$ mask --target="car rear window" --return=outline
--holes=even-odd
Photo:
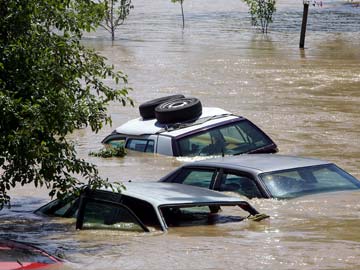
[[[122,139],[115,139],[108,142],[108,144],[114,147],[124,147],[125,145],[125,138],[120,138]]]

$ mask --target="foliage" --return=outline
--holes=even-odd
[[[183,4],[184,0],[171,0],[171,2],[175,3],[179,2],[181,7],[182,17],[182,27],[184,30],[185,26],[185,22],[184,13]]]
[[[107,147],[102,149],[97,152],[90,152],[89,155],[92,156],[105,158],[114,157],[123,157],[126,155],[126,151],[124,147],[124,146],[119,145],[121,146],[109,147]]]
[[[128,96],[127,77],[121,72],[106,64],[106,59],[92,50],[86,48],[80,43],[82,32],[94,30],[103,19],[104,5],[87,0],[0,0],[0,173],[0,207],[11,204],[8,191],[18,186],[32,183],[37,187],[46,186],[50,191],[49,195],[60,197],[68,193],[78,192],[78,186],[83,184],[75,175],[88,183],[92,189],[103,185],[112,187],[108,180],[101,179],[96,166],[76,157],[75,145],[65,136],[82,126],[90,126],[96,133],[105,124],[112,120],[104,115],[108,102],[117,101],[125,105],[134,103]],[[122,86],[118,89],[113,89],[103,82],[106,77],[112,82]]]
[[[272,18],[273,14],[276,10],[275,3],[276,5],[276,0],[243,0],[249,7],[249,12],[251,15],[252,25],[257,26],[261,25],[260,26],[263,33],[267,33],[269,24],[272,22]]]
[[[131,0],[104,0],[102,1],[105,6],[105,15],[104,20],[100,25],[110,33],[113,41],[115,38],[115,32],[118,27],[123,24],[127,16],[129,15],[130,11],[133,7],[132,3],[131,5]]]

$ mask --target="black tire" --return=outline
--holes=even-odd
[[[155,110],[156,119],[157,119],[159,123],[166,124],[181,122],[190,120],[198,118],[202,113],[202,105],[199,99],[195,98],[179,98],[181,99],[171,100],[163,103],[156,107]]]
[[[167,101],[176,99],[180,98],[184,98],[184,95],[178,94],[179,95],[175,95],[167,96],[151,100],[144,103],[140,104],[139,109],[140,114],[144,120],[149,119],[154,119],[155,117],[155,108],[159,105]]]

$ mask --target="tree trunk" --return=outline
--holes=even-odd
[[[111,0],[111,8],[110,19],[111,29],[111,33],[112,41],[114,41],[115,37],[115,33],[114,18],[114,2],[115,1]]]

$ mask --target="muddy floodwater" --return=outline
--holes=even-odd
[[[180,6],[168,0],[133,0],[134,7],[129,18],[119,30],[115,42],[108,41],[110,37],[105,31],[85,35],[84,44],[97,50],[113,64],[127,74],[132,88],[131,96],[137,105],[133,108],[111,103],[109,110],[113,120],[113,127],[106,127],[96,135],[88,129],[80,130],[70,136],[75,142],[80,156],[98,165],[101,174],[113,181],[141,180],[146,181],[156,180],[189,159],[130,153],[124,158],[102,159],[88,156],[89,151],[101,149],[100,140],[122,122],[138,116],[138,105],[147,100],[174,93],[198,97],[204,106],[217,106],[246,117],[255,123],[273,138],[282,154],[291,154],[321,158],[334,162],[360,179],[360,8],[345,1],[323,0],[323,7],[310,5],[305,51],[298,48],[303,5],[299,0],[279,0],[276,13],[268,35],[264,36],[252,28],[246,6],[239,0],[189,0],[184,2],[185,16],[185,31],[181,27]],[[53,253],[63,255],[68,261],[62,269],[296,269],[360,269],[360,192],[344,192],[305,197],[287,201],[252,199],[251,203],[259,210],[270,215],[271,219],[258,223],[247,221],[206,226],[174,228],[167,233],[134,234],[111,231],[75,231],[74,220],[49,219],[33,215],[32,211],[49,200],[46,190],[36,190],[30,186],[12,191],[13,207],[0,212],[0,236],[33,243]],[[234,209],[226,209],[231,214]]]

